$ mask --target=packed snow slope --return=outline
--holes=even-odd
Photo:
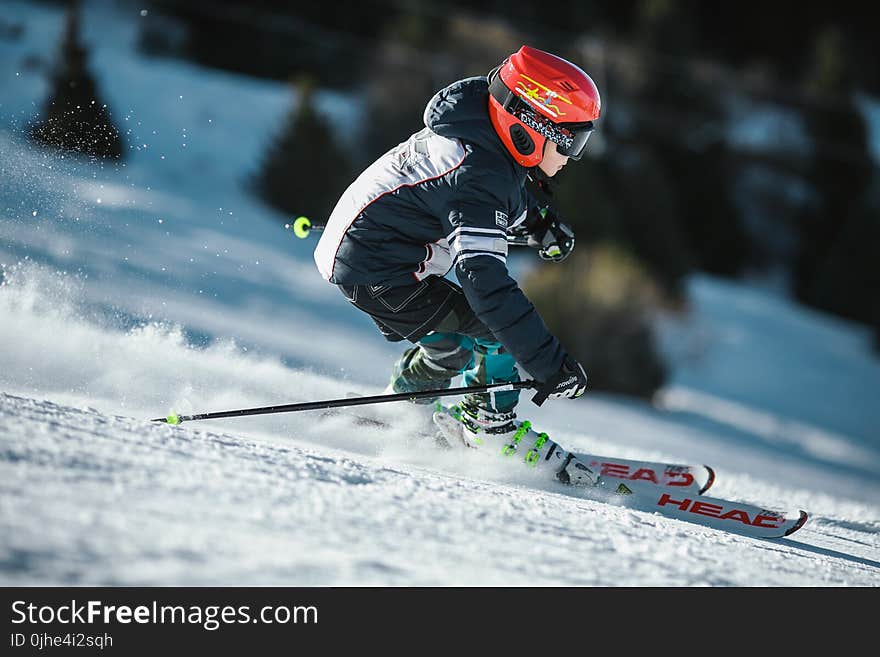
[[[139,13],[101,2],[85,2],[84,26],[99,87],[126,136],[129,154],[120,166],[96,163],[33,148],[23,135],[48,93],[45,67],[64,22],[59,7],[10,1],[5,17],[25,27],[20,37],[0,37],[0,584],[281,585],[559,585],[880,586],[880,368],[865,329],[802,308],[770,290],[700,276],[689,282],[693,313],[658,326],[674,372],[655,405],[591,393],[578,401],[554,401],[539,409],[523,399],[520,413],[567,447],[608,456],[712,464],[718,476],[712,494],[783,510],[806,509],[808,525],[787,539],[757,541],[598,500],[491,454],[438,451],[417,436],[426,419],[420,409],[404,402],[373,407],[370,412],[396,422],[391,431],[308,412],[166,426],[149,418],[378,392],[400,347],[383,342],[368,318],[352,310],[336,290],[321,280],[310,258],[314,241],[298,241],[281,228],[285,220],[252,197],[245,182],[295,98],[285,86],[145,57],[134,48]],[[330,92],[319,94],[321,108],[354,135],[359,100]],[[535,266],[528,252],[513,260],[513,268]]]
[[[253,440],[237,434],[151,424],[130,418],[4,395],[0,397],[0,432],[4,446],[2,472],[4,583],[176,585],[476,585],[729,586],[877,585],[876,525],[867,506],[800,491],[793,494],[817,509],[813,522],[790,539],[754,540],[587,499],[560,484],[556,486],[481,463],[453,463],[418,452],[425,465],[405,463],[399,452],[414,448],[401,439],[372,456],[333,449],[313,442],[332,427],[309,432],[289,426],[290,434],[308,435],[309,440]],[[738,475],[734,482],[751,493],[779,499],[783,491]],[[379,443],[379,436],[364,435],[364,441]]]

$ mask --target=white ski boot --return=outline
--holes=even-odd
[[[482,408],[464,403],[448,407],[438,403],[432,418],[450,447],[482,448],[492,450],[505,457],[520,455],[526,465],[548,471],[548,476],[553,476],[563,483],[576,486],[596,486],[600,481],[599,473],[589,467],[574,454],[567,451],[551,440],[547,434],[534,431],[529,421],[517,422],[515,413],[494,413]]]
[[[478,448],[488,440],[499,445],[509,442],[520,428],[515,421],[516,416],[515,412],[503,413],[495,413],[476,406],[463,403],[448,407],[438,403],[432,418],[452,447],[461,445],[472,448]]]
[[[588,467],[573,454],[569,452],[565,456],[562,467],[555,475],[562,483],[578,486],[594,486],[598,485],[600,480],[599,473],[592,470]],[[564,454],[566,452],[559,450]]]

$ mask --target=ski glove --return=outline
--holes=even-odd
[[[566,357],[559,371],[547,381],[543,383],[532,400],[536,405],[541,406],[546,399],[554,399],[563,397],[574,398],[581,396],[585,392],[588,379],[582,366],[570,356]]]
[[[529,234],[528,246],[539,249],[539,255],[542,259],[557,262],[563,261],[573,250],[575,242],[573,229],[561,220],[549,206],[539,209],[540,218],[534,230]]]

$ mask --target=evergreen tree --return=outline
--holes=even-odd
[[[524,291],[533,302],[550,329],[585,368],[590,378],[590,389],[649,398],[665,383],[667,368],[658,350],[651,323],[651,315],[663,299],[663,294],[643,266],[626,249],[604,241],[591,248],[577,248],[565,262],[557,266],[539,267],[530,272],[523,282]]]
[[[424,126],[423,115],[425,106],[441,84],[451,82],[453,77],[438,84],[435,74],[443,68],[434,49],[444,39],[445,21],[433,21],[424,14],[414,13],[392,19],[373,50],[365,54],[360,63],[366,106],[365,113],[369,118],[364,127],[362,157],[359,165],[368,164]]]
[[[343,190],[351,183],[351,171],[349,163],[327,123],[320,115],[313,102],[314,84],[309,78],[301,78],[296,84],[298,102],[289,114],[281,133],[272,144],[253,182],[257,193],[268,203],[290,216],[305,215],[320,225],[325,223]]]
[[[31,128],[29,135],[32,140],[68,151],[73,151],[100,158],[121,158],[123,150],[122,137],[113,123],[106,105],[100,100],[96,84],[87,67],[87,50],[79,41],[80,11],[79,0],[70,0],[59,60],[52,77],[52,92],[45,110],[45,118]]]
[[[800,218],[799,229],[800,245],[794,272],[794,292],[804,302],[841,315],[867,322],[874,321],[874,307],[880,287],[880,214],[875,195],[871,194],[872,182],[876,180],[876,173],[869,150],[865,121],[853,98],[852,73],[841,33],[833,27],[820,35],[809,77],[816,102],[805,114],[806,129],[816,145],[808,178],[819,195],[818,203],[806,210]]]
[[[594,157],[589,151],[579,162],[571,162],[551,180],[552,196],[544,195],[536,186],[529,183],[529,187],[539,202],[549,202],[560,215],[574,230],[578,244],[591,244],[603,239],[612,239],[622,243],[629,242],[620,209],[620,200],[612,190],[614,181],[612,156],[607,152],[600,157]]]
[[[548,198],[541,190],[531,186],[540,201],[548,200],[564,220],[573,227],[579,244],[587,245],[607,241],[624,246],[656,280],[670,299],[681,300],[684,294],[682,287],[684,276],[691,270],[692,260],[678,219],[679,213],[673,184],[651,150],[633,144],[617,143],[607,135],[609,146],[602,156],[596,157],[589,154],[579,161],[571,163],[551,181],[552,196]]]
[[[640,6],[637,36],[641,74],[635,97],[637,122],[635,139],[641,150],[650,152],[653,165],[660,167],[670,184],[667,194],[673,197],[677,217],[660,214],[655,218],[668,224],[669,230],[682,234],[694,268],[732,277],[739,273],[749,254],[748,238],[731,192],[731,159],[723,137],[724,114],[714,91],[696,80],[692,67],[683,65],[696,47],[697,37],[692,17],[682,4],[673,0],[645,0]],[[651,197],[640,193],[643,202],[651,203]]]
[[[683,212],[680,197],[676,192],[676,182],[662,160],[652,148],[637,145],[619,148],[610,166],[610,193],[614,195],[619,209],[620,227],[626,242],[671,298],[681,301],[685,295],[683,285],[685,276],[694,268],[694,255],[688,248],[687,238],[680,218]]]
[[[880,355],[880,301],[875,300],[873,310],[873,322],[874,326],[873,333],[873,348],[876,353]]]
[[[365,127],[364,154],[366,164],[423,127],[423,115],[426,105],[437,91],[458,79],[473,76],[485,75],[524,43],[533,42],[532,38],[511,28],[502,20],[465,14],[442,16],[424,8],[433,6],[422,0],[407,5],[413,11],[390,22],[385,33],[375,49],[361,60],[369,121]]]
[[[876,322],[880,296],[880,215],[879,208],[869,208],[863,203],[848,210],[841,223],[839,234],[815,266],[808,300],[812,305],[845,317],[872,324]]]

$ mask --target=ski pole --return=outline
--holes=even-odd
[[[325,225],[313,225],[309,219],[304,216],[300,216],[291,224],[285,224],[285,229],[292,229],[295,235],[302,239],[306,239],[311,232],[320,232],[324,230]],[[513,235],[507,234],[507,244],[528,246],[528,235]]]
[[[310,410],[314,410],[400,401],[406,401],[424,398],[474,393],[511,391],[531,388],[538,389],[540,384],[532,379],[518,382],[491,384],[475,386],[421,391],[318,401],[205,413],[181,416],[174,413],[164,418],[156,418],[150,421],[178,425],[185,421],[280,413]]]

